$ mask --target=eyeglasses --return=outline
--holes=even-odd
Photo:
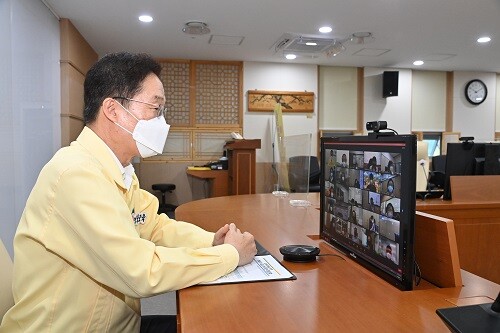
[[[156,117],[164,116],[165,117],[166,116],[166,112],[167,110],[165,105],[158,105],[147,102],[137,100],[129,98],[118,96],[112,98],[117,99],[124,99],[124,100],[136,102],[148,105],[154,107],[154,108],[156,111],[157,112]]]

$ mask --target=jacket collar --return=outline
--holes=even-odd
[[[100,137],[88,127],[86,125],[76,140],[79,144],[87,150],[92,156],[98,160],[100,164],[104,167],[105,172],[114,180],[116,184],[123,188],[124,190],[128,190],[124,183],[122,173],[120,169],[115,161],[112,151]]]

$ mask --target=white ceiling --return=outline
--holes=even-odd
[[[336,66],[413,68],[427,70],[500,72],[500,0],[264,0],[167,0],[43,0],[59,18],[69,18],[83,36],[100,55],[117,51],[145,52],[161,58],[309,63]],[[275,53],[273,46],[284,33],[303,35],[320,35],[318,27],[329,24],[334,30],[324,37],[344,39],[354,32],[368,31],[373,33],[375,39],[363,45],[345,43],[346,50],[336,57],[298,58],[292,61],[284,59],[282,52]],[[192,37],[180,31],[185,23],[193,20],[207,22],[211,31],[208,35]],[[245,37],[239,46],[213,45],[208,43],[211,35]],[[138,16],[145,13],[154,16],[154,21],[148,25],[137,20]],[[491,36],[492,41],[486,45],[479,45],[475,39],[485,35]],[[362,56],[354,53],[380,53],[377,49],[390,51],[378,56]],[[426,60],[423,66],[417,67],[412,64],[414,60]]]

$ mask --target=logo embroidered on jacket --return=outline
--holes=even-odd
[[[145,223],[146,217],[146,213],[142,212],[143,213],[133,213],[131,214],[134,221],[134,225],[143,224]]]

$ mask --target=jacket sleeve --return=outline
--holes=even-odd
[[[73,167],[63,172],[51,189],[50,214],[45,223],[41,240],[45,247],[97,281],[131,297],[145,297],[164,292],[179,289],[202,282],[213,280],[234,270],[238,262],[238,253],[232,245],[210,246],[213,235],[195,226],[165,219],[161,231],[173,234],[160,236],[157,229],[154,233],[157,243],[141,238],[135,228],[130,209],[113,181],[107,178],[96,164],[86,163],[77,167]],[[188,241],[175,241],[177,236]],[[191,243],[195,246],[185,246]]]
[[[160,246],[173,247],[188,247],[196,249],[206,247],[211,247],[213,242],[214,236],[214,232],[209,232],[193,224],[171,219],[165,214],[157,214],[158,206],[158,199],[153,195],[148,192],[138,188],[134,197],[136,197],[135,203],[136,211],[145,212],[146,216],[145,223],[137,226],[140,233],[140,237],[147,239]]]

